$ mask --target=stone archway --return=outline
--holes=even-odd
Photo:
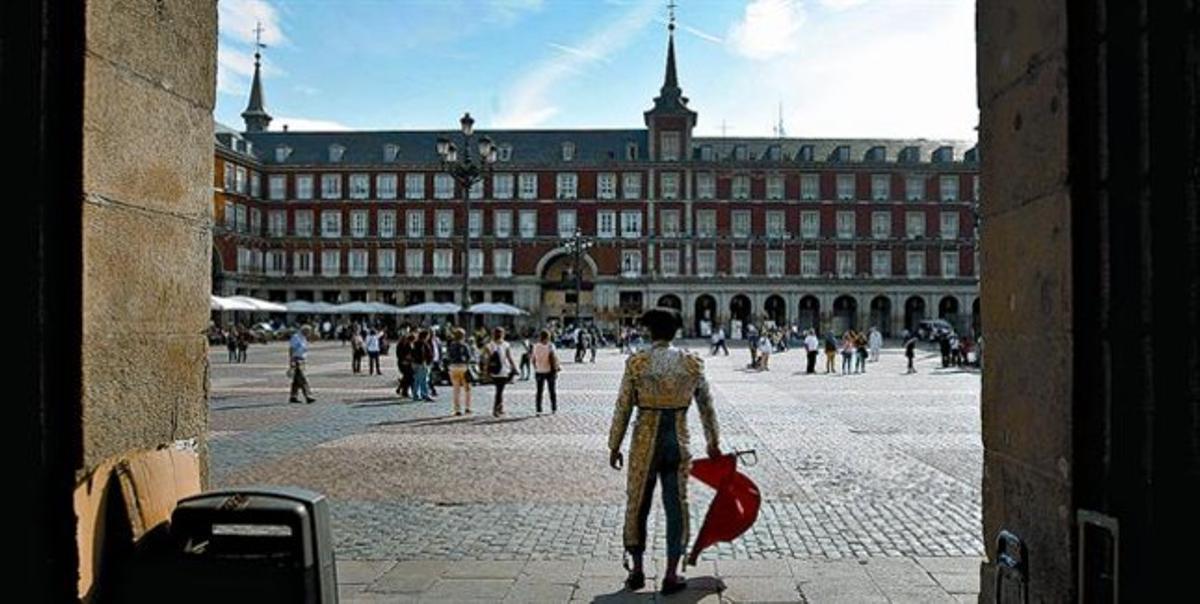
[[[656,306],[670,308],[682,312],[682,302],[680,298],[673,294],[667,294],[659,297],[656,303]]]
[[[778,295],[771,295],[764,301],[764,312],[768,320],[773,321],[777,327],[784,327],[787,323],[787,305],[784,299]]]
[[[797,324],[800,329],[812,329],[816,332],[820,332],[820,302],[817,297],[810,295],[806,295],[799,301]]]
[[[888,337],[892,335],[891,313],[892,309],[891,301],[888,297],[880,295],[873,298],[870,304],[870,319],[871,325],[875,326],[883,336]]]
[[[959,322],[959,302],[957,298],[953,296],[945,296],[939,301],[938,308],[938,318],[943,319],[950,323],[956,331],[961,333],[962,327]]]
[[[577,313],[581,322],[585,324],[594,319],[596,307],[595,300],[595,265],[587,255],[581,256],[578,268],[580,272],[576,273],[575,258],[567,253],[552,253],[544,256],[538,265],[538,275],[541,281],[541,297],[540,306],[543,320],[556,319],[563,325],[573,324]]]
[[[831,321],[831,330],[836,334],[841,334],[848,330],[857,328],[857,312],[858,304],[856,299],[852,296],[846,295],[842,295],[835,299],[833,303],[833,315]]]
[[[716,326],[718,321],[717,302],[713,296],[705,294],[697,297],[694,303],[694,313],[693,318],[695,334],[701,337],[708,337]]]
[[[730,303],[730,337],[741,338],[743,337],[744,330],[749,323],[752,317],[752,306],[749,297],[743,294],[738,294],[731,298]]]
[[[919,296],[911,296],[905,301],[904,316],[904,327],[911,333],[915,332],[917,324],[925,318],[926,312],[926,307],[924,299]]]

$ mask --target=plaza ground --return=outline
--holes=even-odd
[[[384,356],[384,376],[352,375],[348,347],[322,341],[310,353],[309,378],[319,402],[309,405],[287,403],[286,344],[252,346],[246,364],[228,364],[223,348],[211,351],[211,484],[215,488],[252,484],[287,484],[313,489],[329,496],[343,601],[552,601],[655,598],[652,593],[620,594],[624,473],[608,469],[606,440],[624,357],[612,348],[600,350],[595,364],[565,362],[559,381],[559,413],[535,415],[532,382],[517,382],[506,390],[506,418],[491,418],[492,387],[476,390],[472,416],[452,417],[449,387],[440,388],[437,403],[416,403],[397,399],[395,359]],[[981,451],[978,371],[941,367],[935,351],[919,351],[916,375],[905,375],[902,350],[890,349],[862,375],[804,375],[802,351],[773,354],[770,372],[747,371],[748,351],[734,347],[728,357],[703,354],[716,405],[723,449],[756,450],[758,463],[744,470],[761,488],[764,502],[755,526],[735,542],[711,548],[687,574],[695,579],[686,601],[974,601],[979,584]],[[693,536],[712,497],[707,487],[694,482],[691,491]],[[661,507],[650,521],[651,558],[664,560]],[[703,452],[702,432],[693,414],[693,452]]]

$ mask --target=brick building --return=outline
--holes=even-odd
[[[837,330],[875,325],[891,335],[923,318],[945,317],[964,331],[978,329],[978,154],[970,141],[703,137],[692,135],[697,118],[677,82],[672,34],[669,38],[664,83],[641,128],[614,130],[487,130],[499,150],[493,172],[469,192],[461,190],[441,166],[435,141],[458,134],[446,131],[270,132],[257,65],[243,132],[217,126],[215,173],[214,289],[223,294],[244,293],[274,300],[381,301],[396,304],[461,300],[463,228],[469,228],[472,301],[503,301],[525,308],[537,318],[572,320],[576,300],[575,260],[563,243],[578,230],[593,242],[580,261],[580,315],[605,327],[629,321],[647,306],[668,305],[681,309],[688,333],[702,335],[715,320],[737,336],[740,324],[768,320]],[[463,194],[472,196],[470,215],[464,215]]]

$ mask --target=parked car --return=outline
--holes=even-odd
[[[942,319],[931,319],[920,321],[916,329],[917,338],[923,341],[932,341],[943,335],[953,335],[955,331],[952,325],[948,322]]]

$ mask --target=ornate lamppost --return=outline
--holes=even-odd
[[[460,317],[460,326],[468,329],[470,316],[469,310],[470,302],[469,290],[470,268],[470,224],[471,188],[489,175],[496,160],[498,153],[491,139],[485,135],[477,141],[478,161],[473,157],[471,151],[475,142],[474,129],[474,120],[468,112],[460,120],[461,144],[461,158],[459,154],[460,147],[446,137],[438,137],[436,149],[441,161],[442,170],[450,174],[462,192],[464,211],[462,225],[463,232],[462,267],[463,275]]]
[[[575,302],[574,323],[576,328],[581,328],[580,313],[582,274],[581,262],[584,251],[593,246],[593,241],[583,235],[582,230],[577,227],[572,236],[564,241],[563,247],[572,256],[576,298]]]

